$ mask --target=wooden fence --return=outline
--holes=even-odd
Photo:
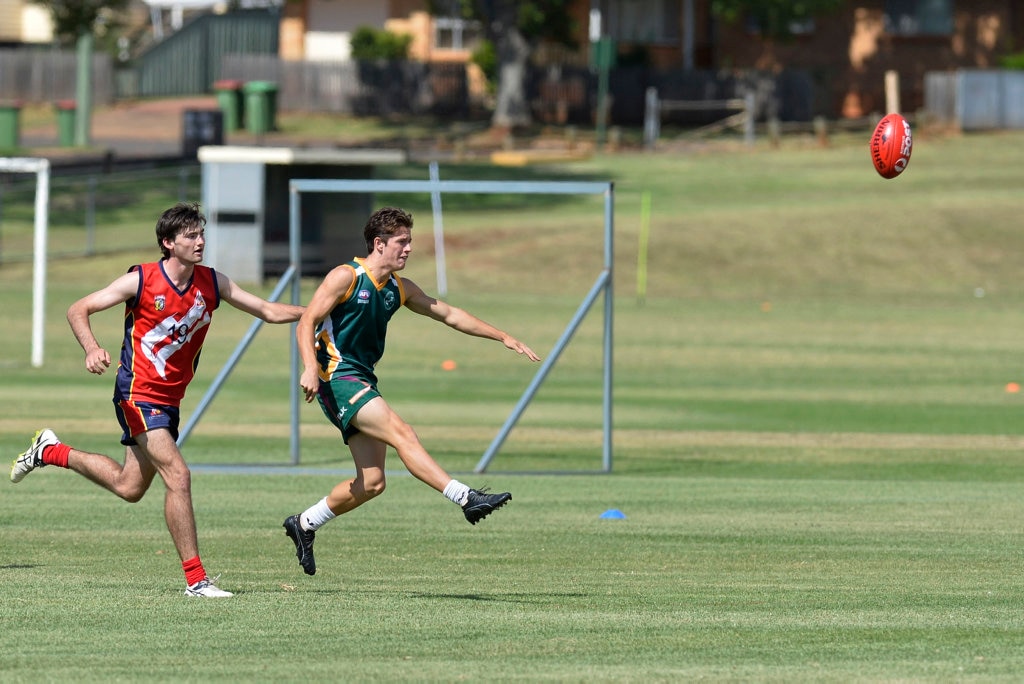
[[[464,65],[458,64],[405,61],[290,61],[267,55],[247,54],[232,54],[224,57],[221,72],[222,79],[246,81],[258,80],[275,82],[278,86],[277,103],[280,110],[332,112],[356,115],[426,114],[460,116],[468,115],[473,104],[469,91],[467,73]]]
[[[276,104],[279,111],[325,112],[362,116],[385,116],[399,114],[425,114],[465,119],[487,115],[486,96],[471,91],[466,65],[407,61],[345,61],[331,62],[282,60],[274,54],[247,52],[221,52],[233,39],[234,24],[210,21],[206,32],[218,36],[217,47],[202,53],[220,60],[214,70],[207,59],[186,59],[170,48],[152,51],[150,60],[131,69],[114,67],[110,56],[97,52],[93,58],[94,103],[102,106],[123,98],[211,94],[214,79],[270,81],[278,85]],[[661,101],[712,102],[735,100],[753,93],[755,106],[749,110],[757,120],[809,121],[816,116],[832,114],[815,110],[815,84],[802,72],[763,73],[753,72],[690,72],[632,67],[611,69],[609,84],[609,124],[641,127],[645,121],[645,98],[648,88],[655,88]],[[0,100],[43,103],[75,98],[76,56],[69,50],[0,50]],[[529,68],[525,93],[534,118],[543,123],[593,125],[596,120],[597,73],[585,67],[564,65]],[[718,112],[698,106],[661,111],[660,122],[699,127],[721,118]],[[191,32],[200,36],[198,23]]]
[[[0,49],[0,98],[25,103],[47,103],[76,98],[77,56],[73,50],[42,49]],[[110,56],[103,53],[94,53],[92,61],[93,98],[96,104],[103,105],[113,102],[115,98],[114,76]]]

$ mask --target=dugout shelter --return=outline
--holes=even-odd
[[[202,204],[208,220],[206,228],[206,263],[228,274],[238,282],[262,282],[266,276],[283,274],[289,263],[289,183],[295,179],[373,179],[376,166],[406,163],[406,154],[400,150],[223,146],[202,146],[197,153],[202,169]],[[361,228],[374,209],[372,193],[323,193],[309,195],[302,204],[302,274],[323,276],[335,265],[365,251]]]

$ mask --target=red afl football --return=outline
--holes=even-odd
[[[897,113],[890,113],[879,121],[875,128],[870,140],[870,149],[872,161],[878,174],[887,179],[891,179],[901,174],[906,168],[910,160],[912,149],[912,133],[910,125],[904,117]]]

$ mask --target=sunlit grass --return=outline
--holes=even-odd
[[[1024,667],[1020,558],[1024,484],[1019,351],[1024,322],[1016,254],[1024,251],[1015,227],[1021,172],[1019,135],[919,140],[910,170],[894,182],[874,177],[863,145],[595,157],[581,164],[523,169],[442,165],[442,177],[614,180],[617,200],[614,329],[613,472],[601,475],[601,306],[588,315],[486,473],[471,472],[538,368],[495,343],[463,336],[408,311],[394,318],[380,372],[382,390],[443,466],[468,483],[513,491],[512,504],[474,528],[441,496],[406,475],[392,452],[385,495],[324,528],[317,536],[318,574],[303,576],[280,526],[282,518],[315,502],[352,468],[348,452],[314,404],[300,411],[301,468],[289,468],[290,326],[265,326],[187,443],[204,562],[237,597],[225,602],[189,602],[164,522],[161,485],[130,506],[80,478],[50,467],[0,491],[0,620],[18,645],[0,653],[0,668],[9,679],[279,681],[318,679],[448,681],[486,676],[503,681],[1013,681]],[[587,200],[445,199],[450,300],[509,331],[548,357],[601,266],[601,209]],[[50,262],[44,369],[30,368],[31,263],[0,265],[0,450],[13,457],[43,424],[79,447],[119,455],[109,376],[90,376],[62,315],[69,303],[157,253],[153,247],[115,255]],[[218,312],[182,415],[190,416],[251,320],[225,306]],[[411,207],[417,217],[414,259],[406,274],[431,292],[436,287],[428,197],[379,197]],[[650,284],[645,303],[637,302],[635,270],[640,197],[652,193]],[[121,312],[94,316],[96,336],[114,354],[120,342]],[[279,468],[225,473],[220,468],[241,463]],[[408,166],[393,175],[425,178],[425,167]],[[609,508],[624,512],[625,520],[600,519]],[[273,283],[245,286],[266,295]]]

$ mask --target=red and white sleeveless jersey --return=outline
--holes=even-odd
[[[167,276],[162,261],[133,266],[128,272],[137,271],[141,274],[137,296],[126,302],[123,340],[115,387],[115,399],[178,406],[195,372],[213,311],[219,304],[219,292],[215,270],[196,264],[192,278],[182,290],[178,290]]]

